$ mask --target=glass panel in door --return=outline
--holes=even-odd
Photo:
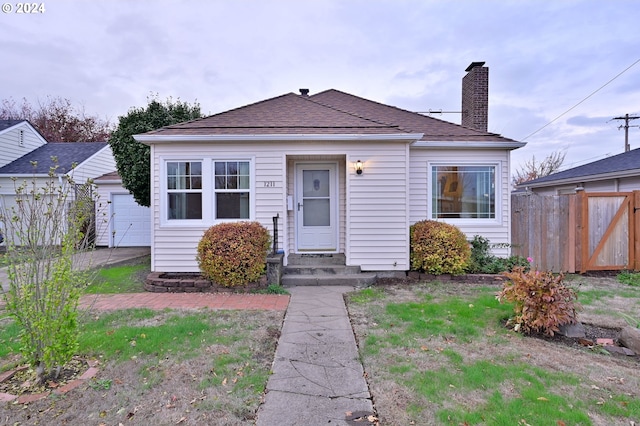
[[[331,202],[330,197],[330,174],[329,170],[303,170],[303,197],[302,202],[304,207],[303,214],[303,226],[331,226],[330,211]]]

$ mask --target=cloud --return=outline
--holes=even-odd
[[[116,118],[133,106],[145,106],[149,93],[200,102],[204,113],[215,113],[306,87],[314,93],[331,87],[414,111],[434,109],[457,112],[461,106],[461,80],[470,61],[485,61],[490,69],[490,101],[489,130],[520,141],[583,100],[580,105],[527,140],[527,147],[513,152],[513,165],[532,155],[541,158],[554,149],[567,147],[571,162],[623,150],[616,124],[597,123],[623,114],[640,112],[640,65],[636,65],[585,101],[586,97],[634,62],[640,40],[637,24],[640,6],[636,0],[605,2],[594,0],[547,2],[521,0],[516,2],[461,0],[453,2],[429,0],[340,0],[206,1],[129,1],[89,2],[58,0],[41,16],[0,16],[0,48],[4,52],[0,68],[4,82],[2,96],[33,101],[48,95],[65,97],[84,105],[87,113]],[[459,123],[457,114],[444,114],[440,118]],[[632,134],[632,144],[640,144],[637,134]]]

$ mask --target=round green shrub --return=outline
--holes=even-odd
[[[220,285],[227,287],[241,286],[258,280],[265,271],[267,255],[271,244],[271,240],[268,230],[257,222],[234,222],[215,225],[206,230],[198,245],[197,260],[202,274],[208,279]]]
[[[465,235],[456,226],[441,222],[430,220],[425,220],[416,223],[410,227],[411,250],[410,252],[411,270],[422,271],[436,275],[447,274],[463,274],[470,260],[471,254],[470,247]]]

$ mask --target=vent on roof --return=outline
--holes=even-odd
[[[304,88],[300,88],[302,89],[299,89],[301,95],[304,96],[308,96],[309,94],[309,89]]]

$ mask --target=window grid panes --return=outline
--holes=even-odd
[[[249,219],[250,215],[250,161],[214,161],[214,170],[215,212],[215,219]]]
[[[183,161],[179,162],[166,162],[167,178],[167,216],[169,220],[196,219],[202,219],[202,163],[197,161]]]
[[[432,218],[467,219],[495,219],[495,205],[496,171],[496,166],[468,166],[438,165],[432,167]]]

